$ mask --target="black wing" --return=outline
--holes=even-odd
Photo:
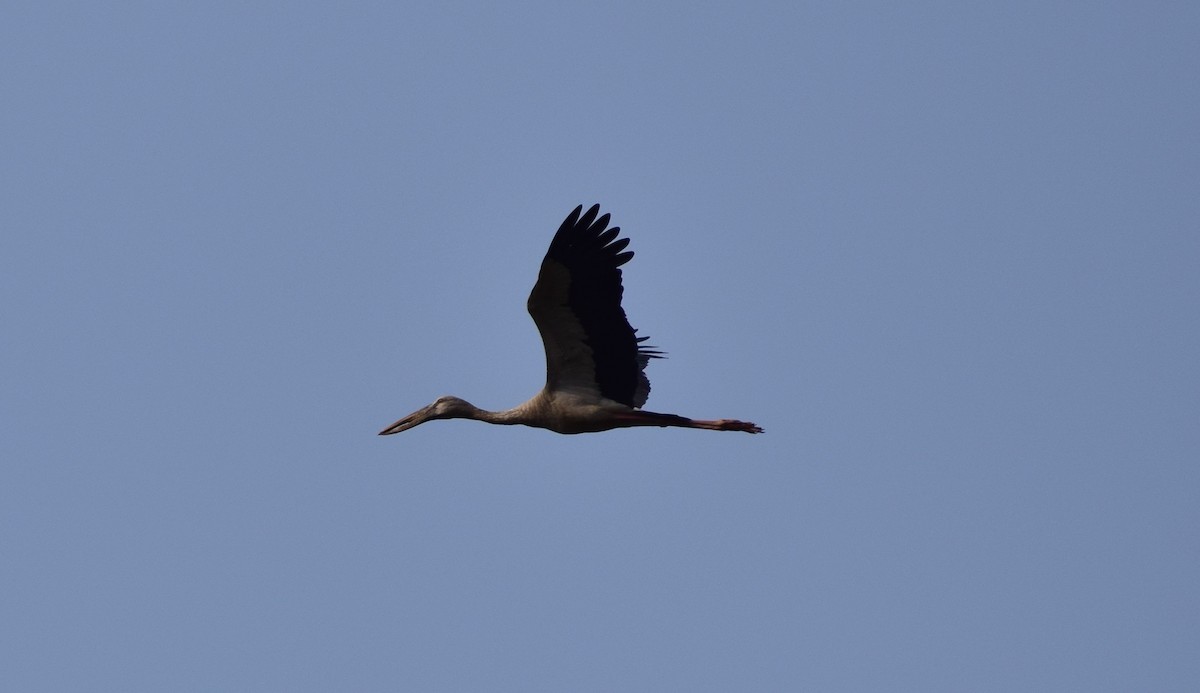
[[[620,267],[633,257],[633,252],[624,250],[629,242],[628,238],[617,239],[619,227],[608,228],[609,213],[598,217],[599,205],[593,205],[585,214],[580,205],[565,220],[553,238],[527,305],[543,339],[547,360],[547,390],[570,390],[598,394],[636,409],[644,404],[649,394],[649,383],[643,372],[650,358],[661,358],[661,352],[642,344],[647,338],[637,336],[620,305],[623,292]]]

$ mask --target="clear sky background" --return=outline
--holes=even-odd
[[[1196,691],[1200,685],[1200,8],[1195,2],[839,3],[29,3],[6,3],[0,27],[0,689],[8,691],[784,691]],[[502,409],[532,396],[545,377],[539,337],[523,306],[552,233],[574,205],[600,202],[632,240],[624,304],[632,323],[671,355],[651,365],[651,410],[759,422],[764,436],[650,428],[580,436],[455,420],[381,439],[379,429],[444,393]]]

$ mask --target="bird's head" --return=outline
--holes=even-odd
[[[381,431],[379,435],[388,435],[398,433],[410,429],[427,421],[439,419],[464,418],[470,418],[477,409],[471,404],[460,398],[452,396],[442,396],[429,405],[397,421]]]

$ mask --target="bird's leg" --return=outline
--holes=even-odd
[[[637,410],[617,414],[616,419],[621,426],[638,426],[683,427],[724,431],[741,431],[749,433],[760,433],[764,430],[755,424],[732,419],[710,420],[697,420],[676,415]]]

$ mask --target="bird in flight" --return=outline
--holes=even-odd
[[[610,214],[599,215],[599,205],[594,205],[584,214],[581,204],[564,220],[551,242],[526,306],[542,337],[546,358],[546,383],[542,390],[527,402],[506,411],[485,411],[459,398],[448,395],[386,427],[379,435],[397,434],[431,420],[463,418],[498,424],[517,424],[548,429],[565,435],[639,426],[680,427],[724,431],[763,432],[757,424],[730,419],[702,420],[641,410],[651,390],[644,370],[650,359],[663,357],[657,349],[643,344],[647,338],[637,336],[620,304],[623,292],[621,267],[635,255],[625,249],[630,239],[618,237],[620,227],[608,228]]]

